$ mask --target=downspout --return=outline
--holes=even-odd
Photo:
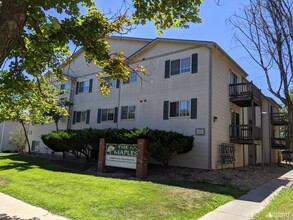
[[[209,132],[208,143],[208,169],[212,170],[212,50],[213,49],[209,48],[209,105],[208,112],[209,110],[208,117]]]
[[[73,104],[70,107],[69,105],[69,109],[68,111],[69,115],[67,121],[67,129],[71,129],[72,122],[73,106],[74,105],[73,100],[74,102],[75,87],[77,79],[75,78],[71,78],[71,85],[72,83],[70,93],[69,102]]]
[[[3,142],[5,127],[5,121],[4,119],[3,125],[1,137],[1,143],[0,150],[0,154],[2,151],[3,146]]]
[[[121,96],[121,89],[123,82],[121,79],[119,83],[119,87],[118,90],[119,88],[118,95],[118,104],[117,105],[118,109],[117,113],[118,115],[114,117],[117,117],[116,127],[118,130],[119,126],[119,112],[120,108]]]

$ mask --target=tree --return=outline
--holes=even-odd
[[[22,125],[28,146],[29,153],[31,152],[30,145],[28,138],[25,124],[32,123],[41,123],[52,122],[54,117],[53,112],[67,116],[66,107],[58,105],[58,96],[59,92],[48,80],[45,76],[37,77],[33,80],[28,79],[17,73],[12,74],[11,72],[7,71],[2,71],[0,75],[0,118],[13,121],[18,122]],[[26,85],[21,87],[20,88],[19,84]]]
[[[114,33],[122,33],[133,24],[144,24],[148,21],[154,21],[154,26],[160,31],[173,27],[179,27],[188,28],[187,22],[200,22],[200,18],[197,16],[201,0],[191,1],[193,0],[183,1],[178,0],[172,1],[132,0],[133,13],[130,17],[126,12],[121,14],[117,14],[110,18],[105,15],[97,8],[92,0],[57,0],[53,1],[3,0],[0,3],[0,67],[6,58],[13,58],[18,57],[20,66],[28,73],[34,75],[38,75],[46,69],[51,69],[56,75],[60,74],[60,64],[66,60],[70,55],[68,43],[72,42],[77,46],[82,46],[86,53],[86,58],[88,62],[93,62],[102,68],[104,72],[115,78],[124,79],[128,77],[129,73],[128,69],[124,66],[122,55],[118,53],[114,54],[109,54],[109,46],[104,39],[105,36]],[[89,9],[85,15],[80,15],[80,9],[81,5]],[[52,11],[62,15],[63,19],[52,15]]]
[[[269,91],[284,104],[288,112],[288,132],[290,139],[290,147],[293,148],[293,102],[290,95],[290,89],[292,88],[293,72],[293,0],[250,0],[250,4],[244,7],[243,13],[235,15],[229,20],[230,22],[237,31],[235,36],[236,40],[240,43],[250,56],[262,69],[265,75]],[[277,69],[279,77],[278,86],[274,87],[272,84],[275,69],[276,71]]]

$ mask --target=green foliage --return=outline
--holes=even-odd
[[[137,24],[146,24],[147,21],[153,21],[156,29],[158,29],[158,33],[162,35],[162,30],[168,29],[172,27],[175,28],[181,27],[184,28],[189,28],[188,22],[200,23],[201,19],[197,16],[199,12],[199,7],[203,0],[189,0],[183,1],[179,0],[171,1],[162,0],[158,1],[148,0],[133,0],[133,3],[136,10],[133,16],[133,21]]]
[[[124,129],[91,129],[75,130],[54,131],[41,137],[45,145],[54,151],[81,152],[89,160],[91,150],[98,150],[99,146],[99,138],[105,138],[107,143],[114,143],[135,144],[137,143],[137,139],[142,138],[149,140],[148,152],[149,156],[157,161],[167,165],[170,159],[177,154],[189,152],[193,146],[193,136],[185,136],[176,132],[145,129],[134,129],[130,130]]]
[[[25,136],[24,131],[22,128],[18,128],[16,129],[10,133],[12,140],[14,146],[18,153],[20,153],[24,152],[26,145],[26,140]]]
[[[84,47],[86,61],[96,64],[102,69],[102,73],[97,76],[107,75],[114,79],[124,80],[128,79],[130,73],[129,68],[125,63],[125,57],[123,51],[119,51],[114,53],[110,53],[110,47],[105,37],[110,36],[114,33],[125,33],[130,30],[133,24],[144,24],[148,21],[152,21],[160,33],[165,29],[182,27],[188,29],[188,22],[193,22],[197,23],[201,21],[198,16],[199,8],[202,0],[190,1],[171,1],[131,0],[132,4],[133,10],[122,12],[122,8],[117,14],[105,14],[96,7],[93,0],[65,0],[43,1],[38,0],[34,1],[26,1],[22,3],[15,1],[5,1],[6,7],[0,10],[18,10],[24,13],[22,17],[25,17],[24,23],[19,23],[20,30],[15,29],[15,36],[19,36],[19,39],[10,45],[1,44],[0,47],[0,65],[1,67],[6,57],[9,76],[16,77],[17,87],[28,91],[30,87],[28,81],[27,76],[34,77],[41,77],[44,72],[50,71],[58,80],[63,79],[62,74],[62,68],[73,58],[69,46],[70,41],[78,48]],[[2,23],[13,22],[11,16],[15,11],[6,11],[1,18]],[[105,87],[102,82],[101,91],[103,95],[109,94],[109,88]],[[139,65],[134,71],[145,73],[145,69]],[[0,39],[5,39],[9,37],[5,31],[0,34]],[[86,14],[80,14],[83,9],[87,9]],[[15,86],[11,84],[7,84],[11,88]],[[132,12],[132,14],[127,14],[127,12]]]
[[[33,122],[38,123],[45,122],[45,123],[53,121],[56,114],[61,115],[68,115],[65,107],[58,104],[58,94],[60,93],[50,81],[47,77],[41,76],[42,77],[37,77],[33,80],[29,80],[26,76],[21,75],[16,72],[12,74],[11,72],[7,71],[2,71],[0,74],[0,90],[4,92],[0,92],[0,118],[7,120],[18,122],[29,123]]]

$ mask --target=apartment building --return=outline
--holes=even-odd
[[[0,152],[13,152],[16,150],[13,144],[11,136],[11,132],[15,131],[17,129],[21,128],[21,126],[19,123],[8,121],[4,121],[0,122]]]
[[[107,37],[112,53],[121,50],[125,52],[128,64],[133,68],[137,65],[143,65],[147,70],[147,75],[131,73],[129,79],[125,82],[109,79],[112,86],[110,94],[106,97],[101,95],[99,89],[99,82],[96,74],[101,71],[95,64],[85,62],[83,49],[79,50],[74,56],[72,61],[65,66],[64,75],[68,76],[68,81],[59,87],[69,92],[62,95],[75,104],[69,110],[70,116],[60,122],[60,129],[105,128],[146,128],[175,131],[194,136],[195,140],[193,149],[188,153],[177,155],[170,161],[170,165],[194,168],[211,169],[218,169],[222,167],[244,166],[250,164],[276,162],[278,149],[272,147],[272,138],[276,136],[277,130],[271,122],[271,115],[278,112],[279,106],[273,99],[264,96],[258,88],[251,82],[246,81],[247,74],[220,46],[213,42],[204,41],[159,38],[150,39],[119,37]],[[51,152],[40,140],[40,136],[55,129],[53,124],[30,126],[29,138],[38,152]]]

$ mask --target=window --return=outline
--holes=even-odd
[[[184,100],[186,101],[170,102],[170,117],[181,117],[190,116],[190,101],[188,100]]]
[[[87,117],[87,111],[80,111],[76,112],[76,122],[75,120],[76,123],[85,122]]]
[[[76,92],[75,92],[76,94],[81,93],[88,93],[86,92],[91,93],[92,91],[93,79],[91,79],[87,81],[76,82]]]
[[[106,77],[103,79],[105,79],[107,87],[110,88],[110,87],[113,88],[117,88],[117,80],[111,79],[110,77]]]
[[[181,73],[183,73],[190,72],[190,68],[191,64],[190,61],[190,57],[182,59],[181,60]]]
[[[180,73],[180,59],[176,60],[171,61],[171,75],[175,75]]]
[[[102,109],[102,116],[101,121],[113,121],[114,119],[114,109]]]
[[[31,150],[34,151],[38,151],[39,149],[40,142],[38,141],[32,141]]]
[[[60,90],[65,90],[63,91],[67,93],[68,91],[69,93],[69,84],[61,84],[60,86]]]
[[[84,82],[80,82],[79,85],[79,93],[88,92],[89,92],[89,81],[82,81]]]
[[[135,82],[137,81],[137,73],[133,72],[132,70],[127,81],[124,81],[124,84]]]
[[[165,60],[165,65],[164,78],[170,78],[171,75],[175,75],[185,73],[192,73],[190,74],[197,73],[198,71],[198,54],[196,53],[184,58],[173,60]]]
[[[238,82],[238,76],[236,74],[232,73],[231,72],[230,79],[230,84],[237,84]]]
[[[135,119],[135,106],[122,106],[121,109],[121,119]]]
[[[171,61],[171,75],[174,75],[182,73],[190,72],[191,66],[191,61],[190,57],[186,57],[188,58],[179,59]]]

